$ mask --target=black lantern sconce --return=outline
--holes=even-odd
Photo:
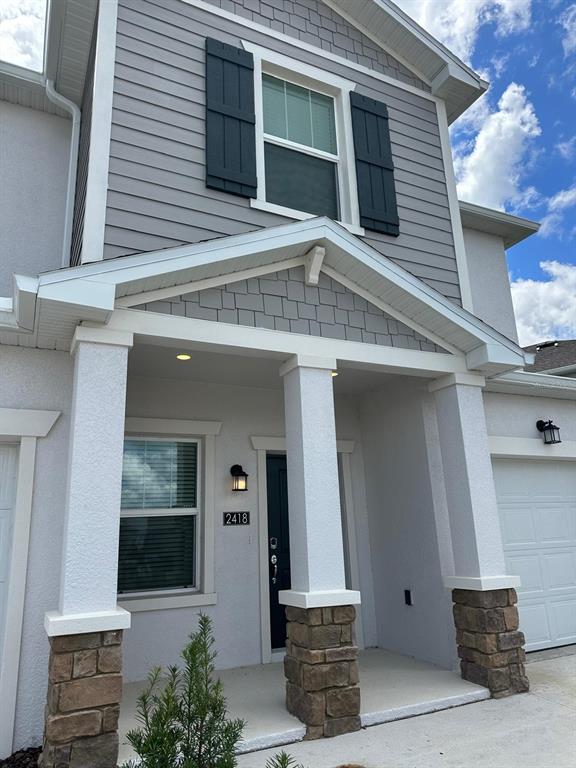
[[[540,419],[536,424],[537,429],[543,434],[544,443],[548,445],[553,444],[561,443],[559,427],[554,424],[552,420],[545,421]]]
[[[230,472],[233,478],[232,485],[232,491],[248,491],[248,486],[247,481],[248,475],[243,469],[241,465],[236,464],[231,467]]]

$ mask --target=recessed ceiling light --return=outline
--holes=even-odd
[[[332,377],[337,377],[339,375],[338,372],[339,371],[332,371]]]
[[[177,359],[183,361],[187,361],[191,359],[191,355],[186,353],[181,353],[177,355],[176,354]]]

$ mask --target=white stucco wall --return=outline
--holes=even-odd
[[[0,348],[0,407],[60,410],[62,414],[47,437],[38,439],[29,551],[29,559],[19,675],[15,730],[15,748],[41,744],[42,739],[47,679],[49,643],[44,628],[44,612],[57,607],[58,602],[62,540],[64,519],[65,481],[69,424],[69,412],[72,384],[72,364],[68,353],[34,350],[4,346]]]
[[[435,413],[424,384],[409,384],[404,380],[365,397],[360,409],[366,477],[366,488],[374,580],[374,595],[379,646],[451,668],[455,663],[455,645],[450,593],[443,585],[441,559],[450,564],[450,537],[445,515],[445,503],[441,489],[441,461],[434,422]],[[413,606],[405,606],[404,589],[412,590]],[[431,483],[430,469],[435,468],[435,484]]]
[[[463,231],[470,279],[474,314],[513,340],[518,341],[515,317],[512,303],[506,257],[502,239],[497,236],[466,228]]]
[[[513,395],[485,392],[484,398],[488,435],[499,436],[542,439],[542,435],[536,428],[536,422],[541,419],[546,420],[551,419],[561,428],[561,439],[567,441],[576,441],[576,405],[573,400],[557,399],[542,397]]]
[[[35,275],[40,272],[60,267],[61,263],[71,122],[63,118],[0,101],[0,296],[12,297],[12,273]]]
[[[221,433],[215,440],[215,501],[215,575],[218,604],[202,608],[183,608],[132,613],[132,628],[126,631],[124,646],[124,674],[127,681],[143,679],[152,665],[164,665],[176,662],[190,632],[196,628],[198,613],[202,610],[212,616],[219,656],[216,664],[221,668],[261,663],[260,623],[257,454],[250,442],[250,435],[285,435],[282,389],[261,389],[182,381],[128,377],[127,415],[154,418],[214,420],[223,421]],[[362,468],[361,447],[358,443],[352,458],[353,491],[358,520],[357,531],[359,559],[362,564],[362,592],[372,590]],[[347,397],[336,401],[337,435],[339,439],[359,439],[359,432],[353,402]],[[240,495],[230,491],[230,466],[239,462],[249,474],[249,491]],[[222,526],[222,513],[227,510],[251,510],[251,526],[226,527]],[[370,614],[371,598],[368,594],[362,609],[366,614],[364,633],[366,644],[374,645],[374,617]]]

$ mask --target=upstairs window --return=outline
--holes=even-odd
[[[339,162],[334,103],[334,99],[330,96],[263,73],[262,83],[264,159],[266,200],[271,203],[317,215],[326,215],[335,220],[339,219],[338,168]]]
[[[198,588],[199,497],[198,440],[177,441],[158,439],[126,439],[124,445],[121,505],[118,590],[122,594],[137,594],[161,590],[189,590]]]

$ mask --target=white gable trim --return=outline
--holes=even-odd
[[[326,251],[322,269],[333,268],[387,304],[387,309],[411,318],[415,316],[426,337],[433,333],[445,348],[448,344],[466,354],[475,355],[469,362],[492,374],[524,366],[526,354],[517,344],[449,300],[420,280],[326,217],[319,217],[314,219],[155,252],[135,255],[50,273],[39,277],[38,296],[40,300],[77,308],[79,319],[86,318],[86,308],[93,308],[92,294],[98,295],[98,321],[107,322],[119,298],[131,294],[141,294],[157,288],[171,288],[190,283],[190,278],[197,274],[199,279],[219,278],[250,268],[254,264],[271,269],[288,259],[302,258],[315,245],[323,246]]]
[[[268,275],[290,268],[303,266],[306,271],[306,285],[317,285],[321,271],[340,283],[348,289],[437,345],[454,354],[459,354],[459,350],[453,345],[428,330],[401,312],[330,267],[321,265],[325,255],[325,248],[315,245],[304,257],[299,257],[274,264],[226,274],[213,278],[192,282],[177,286],[124,297],[116,301],[116,307],[141,309],[141,305],[161,300],[167,300],[189,293],[213,288],[217,288],[247,279]],[[316,260],[316,269],[311,266]]]

